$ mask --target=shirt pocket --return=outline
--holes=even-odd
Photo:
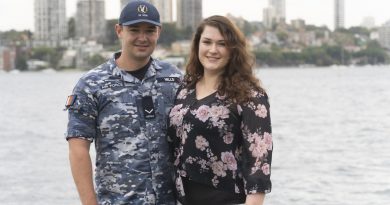
[[[172,82],[159,82],[157,88],[158,93],[157,98],[156,100],[158,104],[156,108],[158,114],[162,116],[162,120],[164,120],[164,123],[160,123],[163,125],[163,129],[166,130],[167,122],[169,114],[169,112],[173,106],[177,89],[178,89],[178,83]]]
[[[101,102],[102,106],[100,110],[99,115],[98,126],[100,130],[104,140],[107,140],[108,142],[115,143],[114,139],[124,140],[126,137],[130,137],[135,135],[140,132],[139,111],[138,113],[137,101],[136,97],[131,95],[131,90],[126,92],[114,93],[108,96]]]

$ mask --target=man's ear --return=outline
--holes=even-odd
[[[120,24],[115,24],[115,31],[119,39],[120,37],[121,39],[121,34],[123,30],[123,26],[119,25]]]
[[[158,37],[160,37],[162,31],[162,27],[161,26],[157,26],[158,32]]]

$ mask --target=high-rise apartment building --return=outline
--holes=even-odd
[[[345,7],[344,0],[335,0],[334,20],[335,28],[336,29],[340,28],[344,28],[345,26]]]
[[[272,28],[273,24],[274,26],[276,14],[274,7],[267,7],[263,9],[263,22],[264,26],[268,28]]]
[[[275,21],[278,22],[285,22],[286,16],[286,5],[285,0],[269,0],[269,6],[274,8],[275,12]]]
[[[77,8],[75,21],[76,31],[76,37],[80,39],[99,41],[103,41],[105,37],[106,29],[105,8],[105,4],[104,0],[78,0],[77,4]]]
[[[390,21],[387,21],[386,23],[382,25],[379,29],[379,43],[385,48],[390,49]]]
[[[172,0],[143,0],[152,4],[156,7],[159,12],[160,16],[160,21],[165,23],[169,23],[173,21],[172,17],[173,13],[173,5]],[[128,3],[132,1],[137,1],[135,0],[121,0],[121,9]]]
[[[182,29],[191,28],[193,32],[202,20],[202,1],[200,0],[177,0],[177,27]]]
[[[173,21],[172,17],[173,13],[173,5],[172,0],[150,0],[151,3],[156,7],[160,14],[160,21],[166,23],[174,22]]]
[[[35,0],[34,5],[35,18],[35,22],[34,43],[37,45],[43,45],[53,47],[59,46],[61,41],[67,37],[67,28],[66,11],[65,0]]]

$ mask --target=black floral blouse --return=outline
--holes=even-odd
[[[185,196],[181,177],[185,177],[196,182],[212,186],[217,189],[232,193],[243,193],[248,194],[260,192],[267,193],[271,191],[270,175],[273,145],[272,141],[269,105],[267,94],[253,91],[251,101],[243,104],[236,104],[230,102],[216,92],[200,100],[196,99],[195,89],[182,88],[178,93],[174,107],[170,110],[168,131],[169,137],[173,142],[174,154],[174,165],[176,169],[176,187],[180,197]]]

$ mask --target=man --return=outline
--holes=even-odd
[[[69,113],[69,120],[66,138],[69,144],[69,154],[72,173],[83,205],[140,204],[175,204],[173,191],[172,172],[168,157],[170,156],[166,139],[166,121],[182,76],[181,72],[171,65],[151,58],[161,31],[160,17],[156,7],[145,1],[132,1],[123,8],[118,23],[115,27],[116,32],[121,42],[122,51],[114,54],[112,59],[90,71],[81,78],[68,98],[66,105]],[[94,141],[96,150],[95,193],[93,182],[92,165],[89,153],[90,144]]]

